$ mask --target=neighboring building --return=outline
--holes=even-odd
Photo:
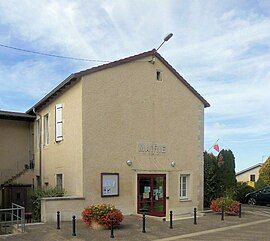
[[[0,177],[0,183],[1,187],[0,198],[0,206],[6,207],[10,207],[11,202],[15,202],[21,205],[26,205],[27,197],[27,189],[33,185],[33,179],[35,176],[33,169],[34,169],[33,142],[33,130],[32,128],[34,123],[35,117],[24,113],[0,111]]]
[[[210,106],[207,101],[192,88],[160,54],[154,50],[79,72],[71,75],[35,105],[27,111],[27,115],[36,115],[36,120],[34,126],[34,149],[35,163],[41,163],[40,169],[42,186],[55,186],[66,191],[68,197],[60,198],[47,198],[42,200],[42,221],[54,220],[56,211],[61,211],[61,218],[68,221],[73,213],[79,215],[84,207],[91,204],[109,203],[114,205],[126,214],[135,214],[147,210],[149,214],[155,216],[168,217],[169,210],[173,210],[175,215],[190,213],[194,207],[203,210],[203,168],[204,108]]]
[[[255,186],[255,182],[258,180],[259,176],[259,171],[262,165],[262,163],[259,163],[255,165],[241,171],[237,173],[236,174],[236,178],[238,182],[247,182],[248,184],[249,185],[253,187]]]

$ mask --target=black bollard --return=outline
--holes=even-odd
[[[197,225],[197,210],[198,209],[194,208],[194,225]]]
[[[110,238],[114,238],[114,232],[113,221],[111,219],[111,233]]]
[[[72,236],[76,236],[76,218],[74,214],[72,217]]]
[[[60,229],[60,211],[57,211],[57,229]]]
[[[145,213],[143,213],[143,226],[142,233],[146,233],[145,226]]]
[[[221,219],[223,222],[224,220],[224,208],[222,206]]]
[[[242,214],[241,206],[241,202],[239,205],[239,218],[241,218],[241,212]]]
[[[174,212],[170,211],[170,229],[173,229],[173,213]]]

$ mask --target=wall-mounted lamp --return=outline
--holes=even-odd
[[[171,163],[172,168],[173,167],[177,166],[176,165],[176,164],[173,160]]]
[[[127,160],[126,162],[128,166],[131,166],[133,162],[131,161],[133,160]]]

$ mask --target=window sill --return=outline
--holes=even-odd
[[[183,202],[191,202],[193,200],[186,198],[180,198],[180,200],[178,201]]]

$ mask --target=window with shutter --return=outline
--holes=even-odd
[[[62,104],[57,104],[55,107],[55,138],[56,142],[59,142],[63,140],[63,130],[62,132],[63,127],[62,112],[63,107]]]

